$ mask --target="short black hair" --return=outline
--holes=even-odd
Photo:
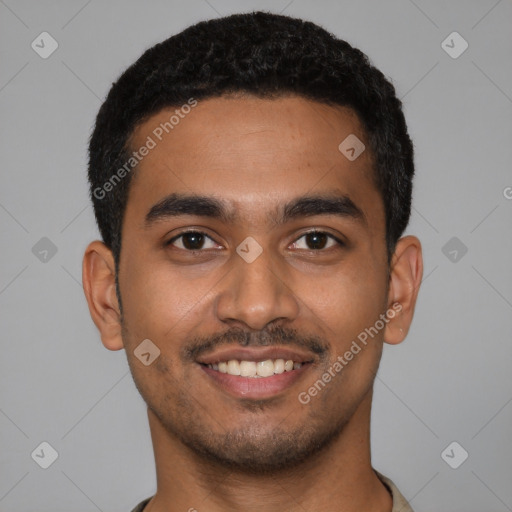
[[[121,250],[121,232],[132,172],[126,173],[111,186],[104,187],[131,157],[130,138],[137,126],[163,109],[187,104],[191,98],[197,100],[241,93],[267,99],[295,95],[326,104],[351,108],[358,116],[366,133],[374,163],[373,175],[375,184],[382,196],[385,210],[386,246],[389,264],[397,242],[409,222],[414,171],[413,146],[408,133],[401,102],[396,96],[394,87],[379,70],[374,67],[364,53],[314,23],[282,15],[259,11],[199,22],[149,49],[119,77],[113,85],[99,111],[90,141],[88,175],[94,212],[103,241],[113,252],[117,275]]]

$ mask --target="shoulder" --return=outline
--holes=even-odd
[[[132,511],[133,512],[143,512],[143,511],[145,507],[149,502],[152,498],[153,497],[149,497],[138,504]]]
[[[378,471],[374,470],[378,477],[388,489],[393,499],[393,507],[392,512],[414,512],[405,498],[400,492],[392,480],[391,480],[380,473]]]

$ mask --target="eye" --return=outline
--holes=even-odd
[[[306,233],[300,237],[294,242],[293,247],[295,249],[301,249],[317,251],[319,250],[328,249],[337,245],[342,246],[346,245],[342,241],[330,234],[325,232],[319,231],[311,231]],[[298,242],[302,239],[304,239],[305,243],[301,244]]]
[[[169,240],[165,245],[167,246],[172,245],[180,249],[191,251],[196,251],[206,249],[215,248],[217,245],[212,238],[205,233],[198,231],[187,231],[176,236]]]

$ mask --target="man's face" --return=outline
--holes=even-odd
[[[153,116],[136,130],[131,146],[136,151],[151,136],[157,144],[141,162],[132,181],[123,225],[119,280],[123,311],[123,341],[136,385],[147,404],[169,434],[198,454],[240,469],[257,470],[291,466],[329,444],[359,409],[368,404],[382,349],[383,331],[372,337],[339,371],[332,370],[338,356],[344,356],[362,331],[374,325],[388,307],[388,282],[383,201],[372,182],[372,163],[367,141],[357,117],[348,109],[332,107],[296,97],[266,100],[251,98],[201,100],[160,142],[153,131],[172,116],[174,108]],[[264,361],[259,372],[279,372],[269,377],[238,376],[221,372],[228,361],[244,361],[241,371],[253,372],[255,362]],[[133,353],[144,339],[150,339],[160,350],[159,358],[146,367]],[[338,148],[341,142],[354,133],[368,148],[352,162]],[[146,223],[148,212],[172,193],[175,200],[198,195],[219,204],[193,201],[156,208]],[[305,394],[329,369],[334,376],[306,403]],[[363,213],[358,215],[348,207],[340,214],[343,199],[348,199]],[[288,360],[303,363],[300,369],[281,371]],[[229,372],[238,373],[236,363],[228,363]],[[306,198],[317,198],[292,207],[284,208]],[[219,205],[226,213],[219,216]]]

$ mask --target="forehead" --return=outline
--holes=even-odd
[[[237,219],[263,220],[267,211],[276,210],[276,206],[297,196],[340,193],[347,196],[363,210],[367,218],[374,216],[379,223],[383,213],[380,196],[373,183],[373,163],[363,128],[356,114],[348,108],[335,107],[298,97],[287,97],[269,100],[250,97],[224,97],[199,100],[193,108],[182,109],[178,106],[163,110],[147,120],[136,129],[131,140],[131,149],[136,151],[144,145],[153,147],[139,163],[132,178],[126,216],[140,222],[151,207],[167,195],[174,193],[206,195],[218,198],[231,207],[231,211]],[[352,162],[338,148],[347,137],[355,137],[365,144],[366,149]]]

